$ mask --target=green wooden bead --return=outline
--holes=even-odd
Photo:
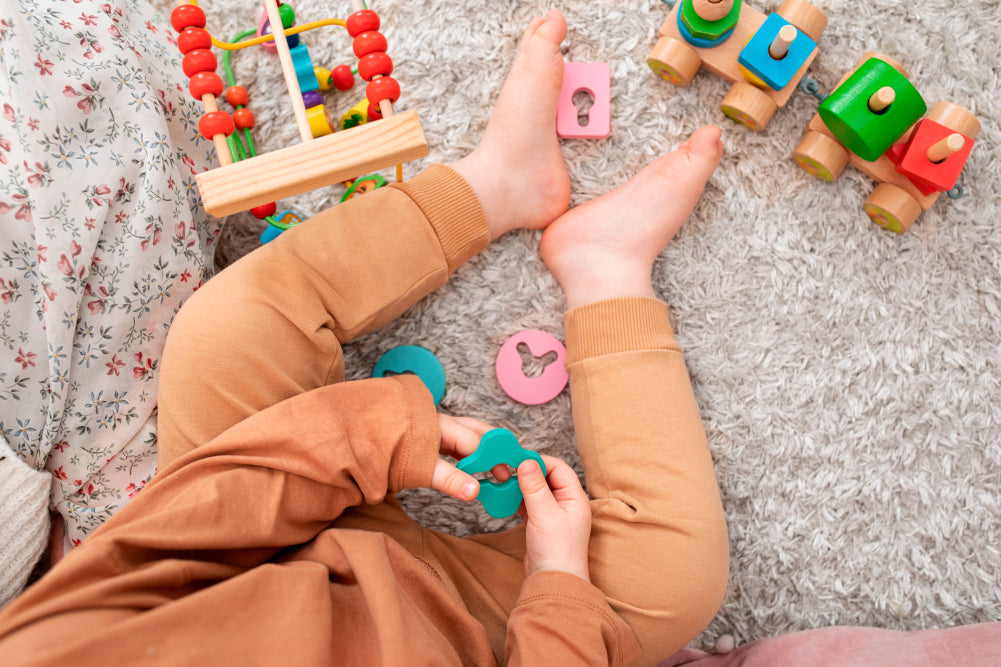
[[[696,13],[692,0],[683,0],[679,13],[679,19],[693,36],[699,39],[716,41],[735,28],[738,22],[741,9],[742,0],[734,0],[732,8],[725,17],[716,21],[707,21]]]
[[[926,104],[919,92],[902,73],[885,61],[871,57],[821,104],[818,110],[822,119],[834,136],[851,151],[867,161],[875,161],[889,149],[927,110]],[[869,98],[886,85],[894,89],[895,100],[881,112],[873,112],[869,107]]]
[[[291,28],[295,23],[295,18],[296,18],[294,10],[290,4],[284,3],[279,8],[279,14],[281,18],[282,24],[285,29]]]

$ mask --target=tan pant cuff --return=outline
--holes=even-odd
[[[565,315],[568,366],[589,357],[636,350],[661,349],[680,350],[672,332],[667,305],[658,299],[643,297],[628,297],[599,301],[583,305],[568,311]]]
[[[466,261],[484,249],[490,240],[485,214],[477,197],[467,182],[454,169],[441,165],[432,165],[410,181],[390,186],[401,190],[413,200],[428,219],[438,237],[445,255],[449,275]]]

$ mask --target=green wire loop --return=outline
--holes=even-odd
[[[238,131],[227,137],[227,141],[232,159],[236,162],[255,156],[256,152],[248,129],[244,128],[244,137],[246,141],[246,146],[241,139]],[[231,51],[225,50],[223,57],[223,65],[229,88],[235,86],[236,82],[231,63]],[[235,43],[252,34],[256,34],[256,29],[247,29],[236,34],[231,41]]]

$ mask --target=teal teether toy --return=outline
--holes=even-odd
[[[471,474],[490,471],[496,465],[505,464],[515,468],[522,462],[530,458],[536,460],[545,476],[546,468],[540,455],[533,451],[527,450],[520,446],[516,437],[510,430],[501,428],[489,431],[483,435],[477,449],[474,453],[458,462],[458,469]],[[495,482],[485,479],[479,481],[480,489],[477,499],[481,502],[486,512],[493,517],[502,518],[510,516],[516,512],[523,498],[516,475],[505,482]]]
[[[377,362],[373,372],[373,377],[382,377],[388,372],[399,374],[409,372],[416,374],[424,383],[430,392],[436,405],[442,400],[445,391],[446,383],[444,368],[435,355],[430,351],[420,346],[407,345],[394,348],[383,354]]]

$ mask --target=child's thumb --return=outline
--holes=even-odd
[[[541,468],[535,460],[530,459],[521,463],[518,468],[518,483],[524,497],[525,508],[529,517],[540,516],[558,509],[558,505],[549,487]]]

